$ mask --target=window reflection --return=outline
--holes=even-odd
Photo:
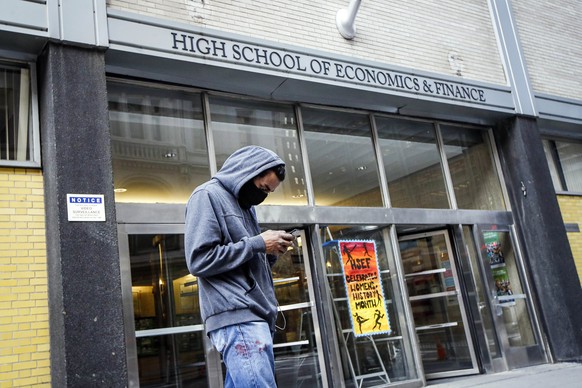
[[[333,206],[379,207],[383,206],[380,189],[374,148],[372,143],[370,122],[367,115],[325,110],[309,109],[302,109],[302,116],[316,205]]]
[[[332,304],[337,330],[340,355],[344,366],[344,377],[347,386],[367,387],[407,380],[416,378],[416,370],[412,354],[410,341],[407,331],[407,325],[404,319],[404,309],[395,269],[387,231],[373,226],[354,227],[344,226],[335,226],[322,229],[321,234],[323,240],[328,282],[332,298]],[[343,274],[341,256],[338,251],[337,240],[373,240],[376,246],[379,270],[391,329],[391,333],[359,337],[354,336],[353,320],[350,315],[346,285]]]
[[[268,196],[264,203],[282,205],[305,205],[307,201],[305,186],[305,177],[297,131],[297,122],[292,106],[222,97],[212,95],[209,99],[210,103],[211,119],[218,170],[230,154],[241,147],[249,145],[257,145],[270,149],[279,155],[286,163],[286,178],[276,191]]]
[[[463,209],[498,210],[505,210],[505,205],[498,176],[486,137],[486,132],[441,124],[440,128],[453,185],[458,208]]]
[[[582,192],[582,144],[577,143],[555,142],[557,152],[559,156],[561,166],[568,191],[578,192]]]
[[[176,90],[160,89],[110,82],[108,88],[112,154],[115,196],[116,202],[167,203],[185,203],[193,190],[197,186],[210,178],[208,156],[204,131],[201,97],[199,94]]]
[[[432,123],[404,120],[385,117],[377,117],[376,122],[378,133],[379,143],[388,184],[391,206],[403,208],[449,208],[449,202],[446,191],[441,160],[436,142],[435,130]]]
[[[301,109],[306,151],[300,148],[298,121],[294,105],[215,95],[208,96],[210,122],[205,122],[201,94],[185,90],[126,83],[114,80],[108,83],[113,171],[116,202],[161,203],[185,203],[193,189],[210,178],[210,159],[216,157],[218,170],[232,152],[246,145],[258,145],[274,150],[287,164],[287,178],[264,203],[274,205],[308,205],[302,152],[308,152],[315,204],[321,206],[378,207],[384,206],[378,173],[376,151],[372,136],[371,117],[375,121],[378,133],[378,144],[386,177],[391,207],[449,209],[451,201],[447,194],[443,164],[435,130],[435,123],[384,116],[311,107]],[[442,124],[440,128],[458,208],[465,209],[506,210],[501,187],[485,131]],[[205,124],[210,128],[215,155],[208,155]],[[573,187],[578,183],[575,177],[577,161],[563,168],[574,166],[567,183]],[[563,159],[578,155],[578,148],[563,147]]]
[[[544,143],[544,147],[552,175],[552,177],[556,191],[582,192],[582,144],[578,143],[558,141],[546,141]]]

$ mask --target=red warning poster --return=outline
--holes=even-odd
[[[338,242],[350,311],[353,329],[356,336],[365,336],[391,332],[390,326],[382,284],[380,278],[380,271],[376,254],[376,248],[374,240],[344,240]]]

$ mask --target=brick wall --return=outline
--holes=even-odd
[[[116,9],[213,29],[276,42],[375,61],[381,63],[434,72],[454,76],[457,70],[449,63],[449,56],[453,54],[457,57],[455,64],[462,67],[461,76],[468,79],[507,85],[487,1],[477,0],[457,1],[453,0],[381,1],[363,0],[356,19],[357,37],[351,41],[341,38],[336,26],[336,12],[348,6],[350,0],[115,0],[106,0],[109,8]]]
[[[581,232],[574,232],[568,233],[568,237],[572,251],[578,274],[582,284],[582,196],[558,195],[558,200],[561,210],[564,223],[578,224],[581,230]]]
[[[47,274],[44,205],[42,172],[38,170],[0,168],[0,387],[22,387],[50,386],[49,332],[48,313]]]
[[[514,14],[532,86],[535,92],[554,95],[576,99],[582,99],[582,74],[579,66],[582,61],[582,28],[580,22],[582,18],[582,2],[575,0],[548,1],[542,0],[512,0]]]

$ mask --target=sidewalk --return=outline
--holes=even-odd
[[[559,363],[555,364],[548,364],[518,369],[500,373],[435,380],[427,383],[430,388],[468,388],[472,387],[485,388],[497,388],[501,387],[522,388],[558,388],[582,387],[582,364],[576,363]]]

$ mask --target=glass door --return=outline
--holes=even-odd
[[[119,234],[127,340],[130,386],[153,387],[222,387],[225,369],[218,354],[212,347],[205,334],[199,306],[197,279],[189,273],[186,264],[184,250],[183,225],[119,225]],[[326,386],[319,349],[321,339],[317,331],[317,318],[313,300],[312,279],[304,245],[304,235],[302,232],[293,247],[279,257],[272,270],[275,289],[280,308],[274,340],[276,375],[279,387],[315,387]]]
[[[409,312],[405,304],[403,284],[395,257],[393,242],[396,236],[394,228],[371,225],[362,226],[344,225],[335,225],[322,227],[320,231],[325,263],[325,275],[330,299],[330,305],[336,330],[336,339],[343,372],[343,384],[349,388],[384,387],[393,385],[411,387],[418,387],[423,385],[420,361],[414,351],[415,342],[409,319]]]
[[[547,362],[544,350],[541,344],[539,331],[535,323],[535,317],[523,271],[512,239],[510,226],[477,226],[474,231],[476,240],[479,246],[480,267],[483,274],[484,284],[497,337],[506,368],[510,369]]]
[[[189,274],[185,261],[182,226],[159,228],[147,225],[129,227],[130,233],[126,232],[126,227],[120,226],[120,254],[124,287],[123,294],[127,328],[130,386],[151,387],[210,387],[207,364],[206,337],[200,315],[196,278]]]
[[[305,387],[312,388],[326,386],[323,370],[323,354],[321,354],[321,337],[318,332],[318,318],[316,312],[312,285],[313,279],[307,256],[307,248],[305,242],[305,232],[301,231],[293,247],[284,254],[280,255],[272,270],[276,296],[279,304],[279,312],[277,320],[277,328],[274,338],[274,347],[277,384],[279,388],[288,388]]]
[[[398,238],[404,273],[421,354],[426,379],[478,373],[476,358],[461,294],[453,253],[447,231],[437,231]]]

